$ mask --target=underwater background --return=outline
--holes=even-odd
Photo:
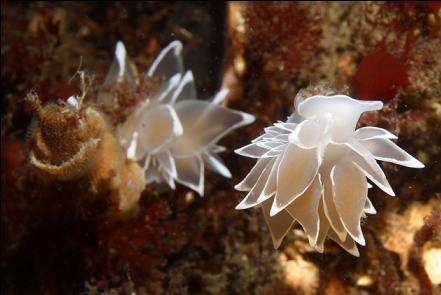
[[[115,2],[1,2],[1,136],[2,294],[441,294],[441,3],[436,1],[400,2]],[[233,175],[229,180],[210,172],[206,172],[204,197],[179,184],[174,191],[157,184],[149,184],[142,193],[136,213],[121,217],[103,193],[93,194],[86,188],[92,176],[86,173],[73,180],[52,179],[29,162],[30,140],[34,133],[32,108],[24,99],[31,91],[38,95],[42,105],[53,102],[62,105],[71,95],[78,95],[84,90],[76,71],[81,70],[92,78],[84,102],[99,108],[96,98],[114,58],[115,43],[122,40],[139,71],[147,69],[161,49],[174,40],[182,41],[184,64],[194,72],[199,99],[210,98],[222,87],[231,90],[223,103],[230,108],[254,114],[255,123],[235,130],[220,141],[228,149],[220,155]],[[234,150],[247,144],[273,122],[286,119],[294,110],[294,97],[301,89],[312,92],[327,89],[359,99],[381,100],[385,105],[382,111],[363,114],[358,126],[379,126],[399,136],[398,145],[424,163],[426,168],[417,170],[386,163],[381,164],[397,196],[392,198],[377,188],[369,189],[369,197],[378,211],[361,222],[367,245],[359,248],[361,257],[353,257],[331,241],[327,241],[323,255],[312,249],[300,225],[296,225],[276,251],[262,216],[258,209],[234,210],[245,194],[233,188],[249,171],[255,162],[235,154]],[[127,104],[106,115],[116,118],[134,106]]]

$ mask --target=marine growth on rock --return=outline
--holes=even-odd
[[[32,124],[30,130],[29,158],[32,165],[49,177],[63,181],[77,181],[82,180],[86,185],[86,191],[81,191],[82,185],[78,185],[79,190],[86,195],[90,191],[95,199],[100,198],[108,200],[112,208],[109,212],[116,217],[122,217],[131,214],[136,211],[138,201],[145,186],[141,167],[132,161],[128,161],[110,127],[104,114],[92,106],[82,103],[88,90],[84,89],[81,96],[71,96],[66,103],[52,103],[42,106],[37,95],[31,92],[26,99],[35,114],[35,119]],[[84,72],[81,76],[84,84]]]

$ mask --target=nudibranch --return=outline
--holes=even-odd
[[[164,182],[174,189],[177,182],[192,189],[203,196],[204,190],[204,171],[205,167],[226,177],[231,177],[231,173],[217,154],[225,149],[217,144],[218,140],[236,128],[246,125],[254,121],[254,117],[244,112],[233,110],[221,105],[229,90],[220,90],[211,101],[198,100],[193,75],[190,70],[185,71],[181,55],[182,43],[178,41],[173,41],[163,50],[159,54],[143,77],[138,77],[121,41],[116,44],[115,59],[103,85],[116,85],[126,83],[130,95],[141,97],[141,101],[134,111],[128,115],[124,122],[117,126],[117,132],[119,140],[126,152],[127,157],[140,163],[144,168],[146,182]],[[99,102],[105,104],[114,101],[111,92],[102,91],[99,96]],[[143,91],[145,85],[154,83],[159,85],[148,93]]]
[[[385,129],[374,127],[355,128],[362,112],[380,110],[383,106],[381,101],[361,101],[341,94],[337,95],[315,95],[304,99],[298,94],[295,99],[295,111],[285,123],[280,121],[264,129],[264,134],[253,140],[251,144],[236,150],[239,155],[258,159],[256,163],[249,173],[235,188],[240,191],[248,191],[246,197],[237,205],[236,209],[244,209],[252,207],[261,207],[272,236],[274,247],[277,248],[294,223],[298,222],[303,228],[310,245],[318,251],[323,252],[325,238],[331,238],[354,256],[360,256],[356,244],[365,245],[365,241],[360,224],[361,217],[377,213],[368,197],[368,190],[371,186],[367,179],[393,197],[394,193],[376,159],[414,168],[424,168],[423,164],[396,145],[392,140],[398,138]]]

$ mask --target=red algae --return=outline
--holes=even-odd
[[[258,58],[263,58],[263,62],[268,62],[272,65],[285,70],[287,73],[294,72],[304,63],[311,59],[318,47],[321,36],[321,31],[318,26],[319,20],[313,16],[308,15],[308,10],[303,7],[298,3],[283,3],[253,2],[248,6],[246,16],[248,26],[249,44],[251,56]]]
[[[353,85],[355,89],[355,94],[357,98],[364,99],[377,99],[386,102],[392,99],[397,93],[399,89],[408,83],[407,68],[402,59],[395,57],[384,49],[380,49],[380,50],[365,56],[360,63],[356,74],[354,78]]]
[[[424,1],[424,4],[423,4],[427,10],[434,13],[439,12],[437,11],[441,9],[441,2],[437,1]]]
[[[391,3],[387,3],[382,6],[376,19],[372,23],[374,27],[379,27],[384,26],[386,34],[381,41],[377,45],[377,49],[373,52],[364,56],[359,64],[353,80],[353,84],[355,96],[361,99],[375,99],[387,102],[396,96],[399,90],[409,84],[409,79],[408,75],[410,54],[414,44],[414,31],[417,26],[417,8],[415,4],[411,2],[394,5]],[[396,56],[392,54],[392,48],[402,52]],[[388,9],[396,14],[389,16],[386,15]],[[404,45],[400,45],[400,41],[404,41],[402,36],[405,36]],[[394,34],[399,37],[394,37],[390,40],[387,39]]]
[[[25,156],[22,143],[16,139],[11,139],[1,138],[1,145],[2,146],[1,153],[1,179],[2,183],[10,185],[14,184],[16,180],[16,172],[15,174],[17,168],[22,166],[25,162]]]

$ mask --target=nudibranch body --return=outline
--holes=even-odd
[[[360,255],[355,242],[365,245],[360,223],[361,218],[376,212],[368,197],[369,180],[389,195],[395,195],[376,159],[414,168],[424,168],[423,164],[400,148],[390,140],[398,138],[385,129],[374,127],[363,127],[356,130],[357,121],[363,112],[382,109],[382,102],[356,100],[345,95],[316,95],[303,99],[298,94],[295,100],[295,111],[286,122],[277,122],[273,126],[266,128],[264,134],[253,140],[251,144],[236,150],[237,154],[257,159],[257,163],[235,189],[249,192],[235,209],[244,209],[252,207],[261,207],[267,224],[271,232],[274,245],[277,248],[294,223],[298,222],[303,228],[312,247],[322,253],[325,238],[331,238],[354,256]]]
[[[196,191],[202,196],[204,192],[204,166],[226,177],[231,177],[231,173],[217,154],[225,149],[216,143],[221,138],[234,129],[248,124],[254,121],[254,117],[246,113],[229,109],[220,105],[227,94],[228,90],[222,90],[216,94],[212,101],[198,100],[192,72],[184,70],[181,54],[182,44],[178,41],[174,41],[162,50],[145,75],[141,80],[137,78],[122,42],[117,43],[114,62],[106,78],[105,85],[125,83],[129,86],[131,95],[142,95],[142,101],[138,106],[117,129],[119,139],[126,152],[127,157],[140,163],[144,166],[146,182],[164,182],[174,189],[176,181]],[[111,93],[102,91],[99,97],[100,102],[105,104],[113,101]],[[152,93],[143,93],[143,83],[160,83]]]

